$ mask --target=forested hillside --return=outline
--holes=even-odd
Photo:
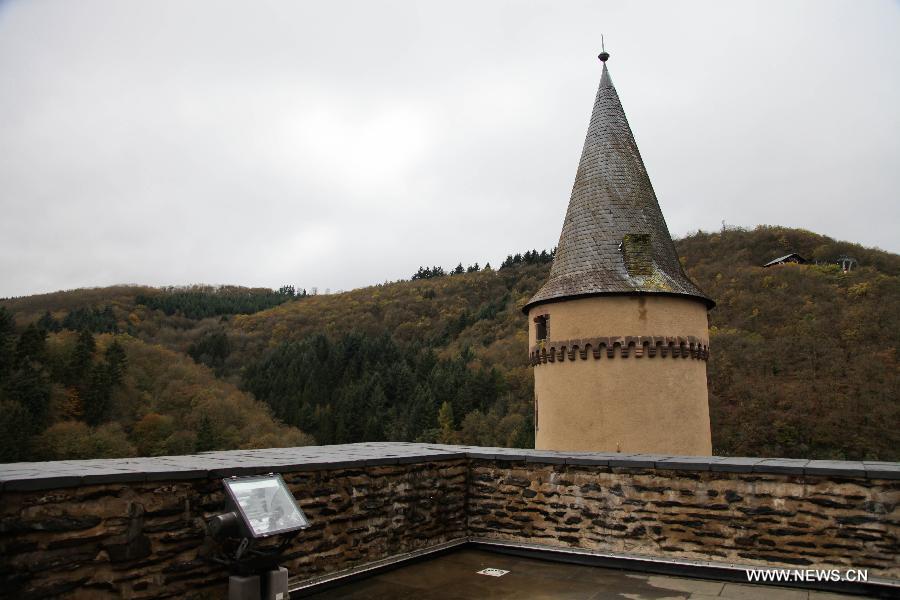
[[[3,459],[178,453],[205,449],[391,439],[520,446],[532,445],[532,374],[527,362],[526,321],[520,309],[546,278],[552,253],[532,251],[509,257],[498,269],[422,267],[407,280],[330,295],[307,295],[292,289],[120,287],[74,291],[0,301],[0,379],[0,424],[7,439]],[[711,314],[710,398],[715,454],[900,460],[900,375],[895,347],[900,336],[900,256],[794,229],[764,227],[693,235],[676,242],[687,272],[718,304]],[[761,267],[766,261],[794,251],[819,264]],[[833,262],[842,253],[857,258],[859,266],[845,274]]]
[[[190,453],[203,450],[303,445],[312,443],[312,438],[272,418],[270,409],[233,385],[218,379],[210,371],[187,356],[121,331],[137,333],[132,324],[135,294],[146,293],[140,289],[109,288],[105,297],[100,289],[71,291],[73,310],[59,309],[61,294],[48,295],[42,306],[48,307],[40,317],[23,328],[5,307],[0,306],[0,461],[139,456]],[[24,311],[32,311],[36,296],[10,302]],[[86,308],[81,299],[109,301],[103,308]]]
[[[900,460],[900,365],[896,351],[900,338],[900,256],[834,240],[802,230],[764,227],[752,231],[730,230],[714,234],[699,233],[678,241],[678,248],[689,273],[718,304],[711,315],[710,398],[714,451],[723,454],[828,458]],[[793,251],[818,264],[777,266],[764,269],[758,265]],[[859,267],[846,274],[832,261],[840,255],[851,255],[859,261]]]

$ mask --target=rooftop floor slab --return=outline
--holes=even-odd
[[[564,563],[491,552],[478,549],[463,548],[446,554],[416,562],[319,592],[310,589],[303,595],[295,593],[292,598],[304,597],[313,600],[361,599],[374,600],[507,600],[593,600],[616,599],[643,600],[708,600],[714,598],[722,600],[736,600],[764,598],[774,600],[836,600],[859,597],[838,594],[772,586],[748,585],[701,579],[660,575],[591,566]],[[497,577],[477,573],[487,567],[509,572]]]

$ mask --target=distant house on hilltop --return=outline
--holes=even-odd
[[[854,258],[850,256],[845,255],[841,255],[836,261],[841,267],[842,271],[846,273],[852,271],[852,269],[858,265],[858,261]]]
[[[763,265],[764,268],[788,263],[805,264],[809,262],[809,261],[796,253],[792,253],[787,255],[777,258]]]

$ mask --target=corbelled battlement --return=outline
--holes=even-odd
[[[576,356],[582,360],[587,360],[589,356],[599,360],[604,355],[610,359],[615,357],[626,358],[633,354],[634,358],[649,357],[693,358],[706,361],[709,357],[709,342],[693,336],[605,336],[554,341],[548,340],[532,347],[529,354],[530,364],[535,365],[550,363],[576,360]]]
[[[210,545],[203,523],[224,507],[221,477],[280,472],[313,524],[293,541],[284,557],[295,589],[359,568],[469,542],[535,548],[654,564],[701,563],[729,570],[746,565],[869,569],[869,581],[893,590],[900,582],[900,463],[576,453],[403,443],[364,443],[351,445],[215,452],[189,456],[0,465],[0,540],[2,592],[18,598],[76,597],[88,591],[98,598],[220,597],[226,582],[225,570],[209,559]]]

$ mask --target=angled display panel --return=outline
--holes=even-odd
[[[270,475],[225,479],[224,484],[228,494],[240,513],[240,517],[254,538],[261,538],[305,528],[310,524],[306,517],[295,501],[280,475],[272,474]]]

